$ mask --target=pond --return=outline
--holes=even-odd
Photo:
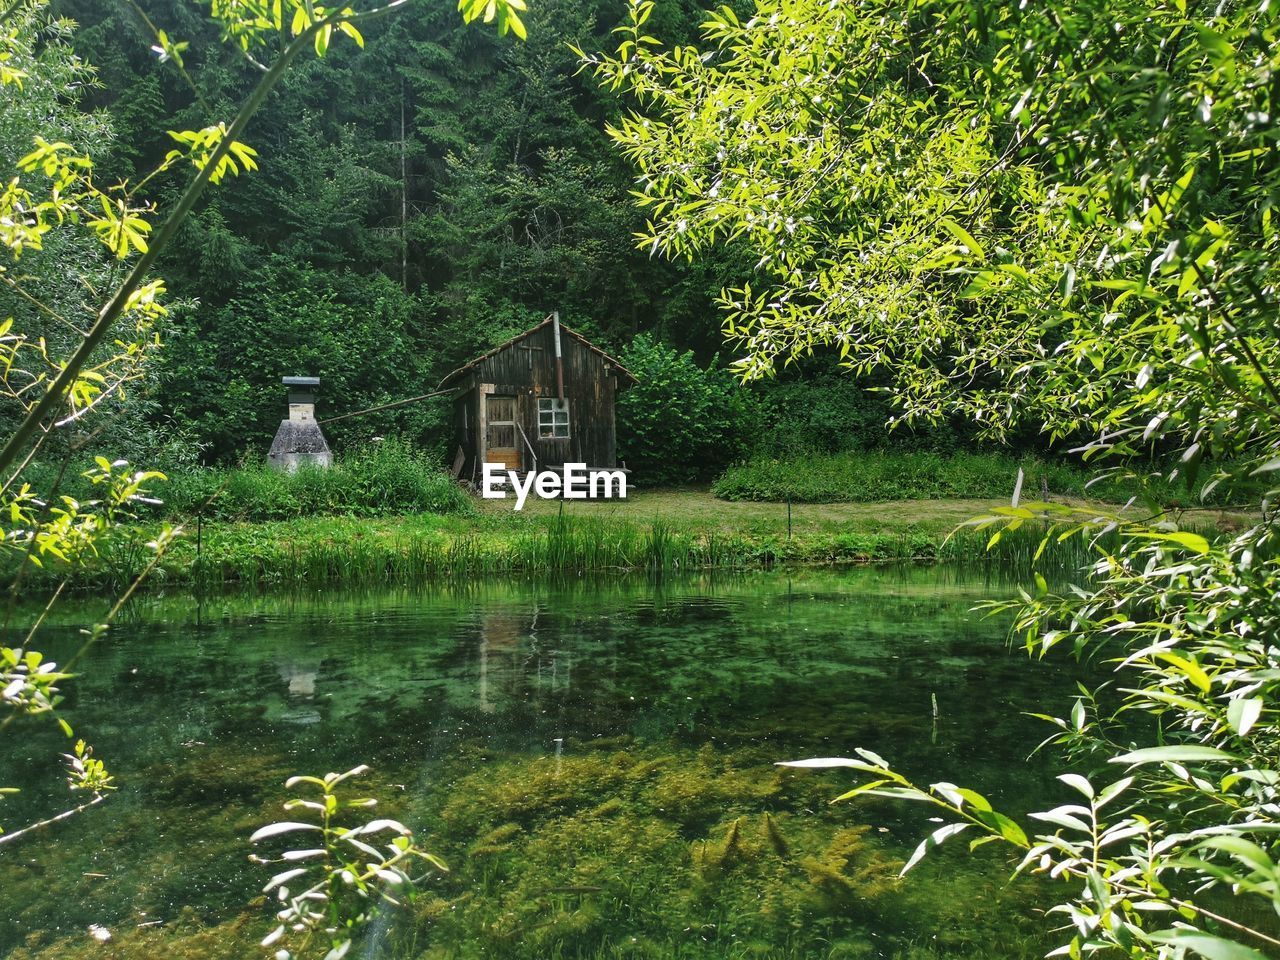
[[[943,849],[899,884],[896,871],[931,825],[927,808],[875,799],[829,804],[851,782],[847,772],[778,769],[773,762],[871,748],[923,781],[949,780],[980,788],[1001,808],[1021,812],[1065,796],[1032,748],[1048,731],[1024,711],[1062,706],[1073,687],[1063,668],[1034,663],[1007,645],[1006,624],[970,611],[977,601],[1012,590],[938,568],[759,573],[688,580],[486,584],[379,593],[143,599],[79,665],[66,713],[116,775],[119,788],[107,801],[69,821],[0,849],[0,954],[20,958],[248,958],[267,955],[256,943],[271,927],[271,907],[259,891],[274,868],[249,862],[251,832],[281,816],[285,778],[370,764],[359,791],[381,797],[380,814],[404,820],[448,865],[360,956],[398,958],[1034,958],[1045,952],[1035,913],[1045,897],[1033,882],[1008,883],[1009,865],[992,847]],[[0,779],[25,789],[3,809],[7,826],[67,805],[56,777],[32,765],[67,746],[47,724],[29,724],[3,744]],[[63,660],[102,604],[65,605],[43,648]]]

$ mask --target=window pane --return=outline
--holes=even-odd
[[[569,425],[568,401],[562,401],[557,397],[539,397],[538,402],[538,432],[540,438],[566,438],[570,436]]]

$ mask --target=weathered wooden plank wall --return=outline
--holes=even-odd
[[[516,396],[517,417],[535,453],[539,469],[580,461],[592,467],[612,467],[616,465],[615,403],[618,386],[617,372],[605,357],[584,345],[577,337],[561,331],[565,395],[569,410],[569,438],[540,438],[538,427],[538,398],[557,398],[554,328],[549,323],[480,361],[470,373],[471,378],[455,401],[455,438],[469,458],[462,475],[479,480],[482,439],[478,432],[481,419],[478,398],[481,384],[493,384],[492,394]],[[533,469],[522,437],[522,469]]]

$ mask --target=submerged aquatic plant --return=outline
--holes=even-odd
[[[848,938],[866,918],[879,918],[888,928],[899,928],[896,875],[900,865],[866,829],[844,828],[832,839],[829,825],[802,814],[817,804],[822,788],[771,767],[765,750],[665,745],[644,747],[625,737],[611,742],[572,744],[578,756],[513,758],[458,779],[438,810],[441,835],[479,838],[457,849],[456,874],[437,889],[439,898],[416,908],[421,924],[434,926],[442,942],[470,945],[465,957],[734,957],[751,944],[752,955],[783,957],[811,956],[818,945],[802,921],[817,918],[829,938]]]
[[[381,817],[349,828],[335,823],[345,811],[371,808],[378,802],[373,798],[345,799],[336,791],[344,782],[368,771],[369,767],[359,766],[341,774],[329,773],[323,777],[297,776],[286,781],[286,788],[304,785],[319,788],[318,798],[295,797],[284,804],[285,811],[304,810],[312,814],[316,822],[280,821],[261,828],[251,836],[252,843],[291,833],[319,834],[315,846],[286,850],[273,859],[254,858],[263,863],[300,863],[274,875],[262,890],[275,895],[283,905],[276,915],[279,924],[261,941],[264,948],[280,945],[274,954],[275,960],[299,960],[325,949],[324,960],[339,960],[349,952],[356,936],[372,921],[382,907],[399,905],[412,895],[413,881],[408,871],[415,861],[423,861],[436,871],[448,871],[442,861],[413,844],[412,832],[398,821]],[[378,834],[391,834],[391,840],[378,847],[370,841]]]

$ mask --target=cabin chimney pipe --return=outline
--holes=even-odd
[[[554,311],[552,315],[554,336],[555,356],[558,397],[562,405],[565,399],[564,381],[560,329],[559,311]]]

